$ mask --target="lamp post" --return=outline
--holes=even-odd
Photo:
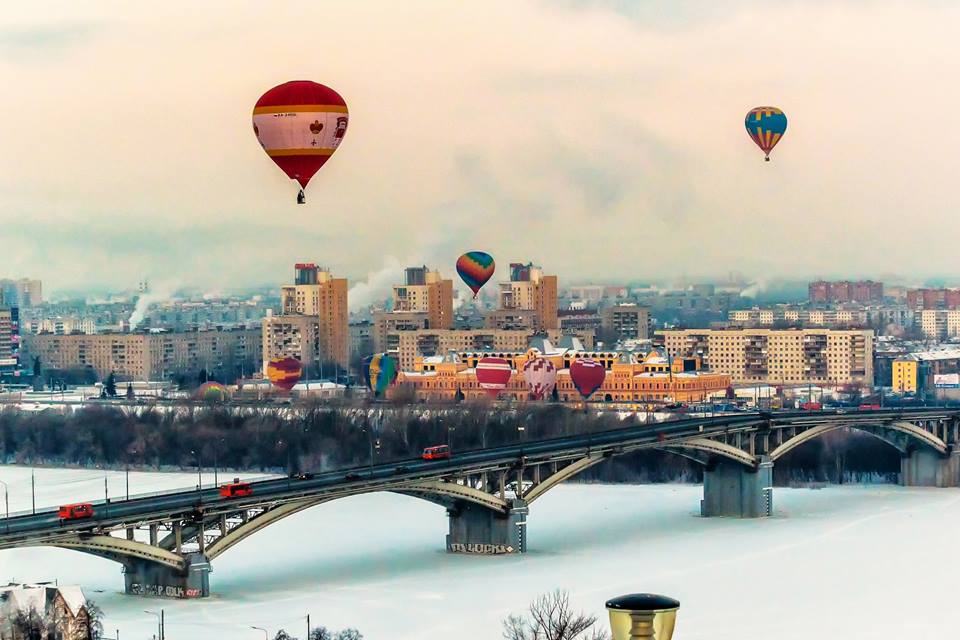
[[[153,611],[145,610],[143,612],[154,616],[157,618],[158,626],[158,633],[157,640],[165,640],[165,628],[164,611],[162,608],[159,613]]]
[[[4,488],[5,516],[5,529],[9,534],[9,489],[7,483],[1,480],[0,479],[0,484],[2,484]]]
[[[680,605],[679,601],[669,597],[655,594],[641,593],[620,596],[605,602],[608,609],[613,640],[671,640],[676,622],[676,615]]]
[[[255,626],[251,626],[251,630],[252,629],[264,632],[264,640],[268,640],[268,634],[267,630],[261,627]]]
[[[198,490],[202,489],[202,464],[200,455],[199,450],[190,450],[190,453],[196,457],[198,472]]]

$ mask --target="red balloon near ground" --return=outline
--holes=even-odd
[[[495,397],[506,387],[510,380],[512,373],[512,369],[510,363],[506,359],[495,357],[485,357],[480,359],[476,367],[476,376],[480,385],[490,396]]]
[[[270,360],[267,367],[267,376],[271,383],[278,388],[288,392],[295,386],[300,379],[302,371],[302,365],[298,359],[291,357],[285,357],[281,358],[275,358]]]
[[[584,399],[588,399],[602,384],[605,378],[605,368],[602,364],[591,359],[581,359],[573,362],[569,368],[571,380]]]
[[[349,118],[347,106],[343,98],[333,89],[311,81],[292,81],[274,87],[261,96],[253,110],[253,129],[258,140],[265,151],[287,176],[305,188],[311,179],[337,149],[345,136]]]

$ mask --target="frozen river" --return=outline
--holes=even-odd
[[[503,616],[522,610],[535,595],[558,588],[568,588],[575,606],[605,616],[602,603],[611,596],[638,591],[662,592],[682,601],[676,638],[718,640],[905,637],[930,638],[953,637],[958,563],[953,545],[960,530],[960,490],[864,486],[775,490],[776,516],[765,520],[704,519],[697,516],[702,487],[686,485],[564,485],[548,493],[532,506],[528,527],[530,553],[523,556],[469,557],[444,553],[445,510],[414,498],[383,493],[354,497],[315,507],[270,527],[216,559],[210,584],[215,596],[203,601],[149,600],[122,595],[121,565],[80,553],[49,548],[0,551],[0,581],[55,581],[78,585],[105,610],[110,638],[118,629],[123,640],[151,639],[157,622],[143,610],[166,609],[168,639],[260,639],[264,634],[249,627],[283,628],[303,638],[307,612],[315,625],[359,628],[368,640],[498,640]],[[103,472],[37,469],[38,507],[103,496]],[[195,485],[196,474],[131,473],[131,493]],[[30,471],[22,468],[0,467],[0,479],[10,484],[11,511],[30,507]],[[124,473],[109,473],[111,496],[124,493]]]

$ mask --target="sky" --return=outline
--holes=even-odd
[[[0,17],[0,121],[5,124],[0,172],[0,277],[42,277],[46,291],[134,287],[141,278],[187,286],[218,288],[287,282],[295,261],[316,261],[341,276],[389,281],[400,265],[426,263],[453,277],[456,257],[466,250],[485,249],[501,264],[531,260],[568,282],[719,276],[737,270],[753,278],[832,276],[921,278],[955,273],[958,234],[956,164],[960,135],[945,119],[960,110],[956,37],[960,4],[943,1],[803,0],[761,3],[740,1],[498,0],[465,3],[440,0],[263,3],[237,2],[38,2],[10,4]],[[309,185],[307,205],[295,205],[295,187],[257,145],[250,124],[251,108],[263,91],[290,79],[311,79],[334,87],[350,105],[350,127],[342,146]],[[766,164],[741,124],[751,106],[779,105],[790,119],[787,134]]]

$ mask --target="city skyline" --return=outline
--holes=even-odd
[[[809,1],[764,10],[764,29],[745,3],[720,11],[693,2],[651,11],[611,2],[517,3],[460,7],[427,1],[399,9],[387,3],[359,7],[288,4],[263,15],[253,3],[142,10],[108,4],[82,9],[64,2],[55,13],[24,5],[9,10],[0,29],[0,74],[28,100],[6,101],[0,111],[6,122],[24,123],[8,131],[0,213],[7,243],[5,271],[48,281],[50,289],[117,288],[144,277],[200,287],[283,282],[295,259],[314,259],[347,276],[379,272],[392,264],[434,264],[447,274],[464,250],[485,249],[502,264],[527,255],[567,282],[739,271],[761,278],[845,275],[875,277],[892,270],[914,279],[947,274],[954,264],[951,238],[960,228],[952,213],[948,153],[958,135],[935,118],[914,118],[919,103],[949,112],[959,103],[956,89],[948,83],[956,8],[935,2],[906,6],[884,1],[834,4]],[[341,149],[311,184],[306,207],[295,207],[292,187],[260,151],[248,124],[253,101],[270,85],[306,76],[336,86],[351,107],[351,128]],[[741,118],[751,106],[773,102],[786,109],[791,128],[768,164],[744,133]],[[923,242],[923,261],[890,260],[904,241]],[[890,29],[900,29],[900,48],[890,48]],[[318,25],[324,28],[322,45],[313,43]]]

